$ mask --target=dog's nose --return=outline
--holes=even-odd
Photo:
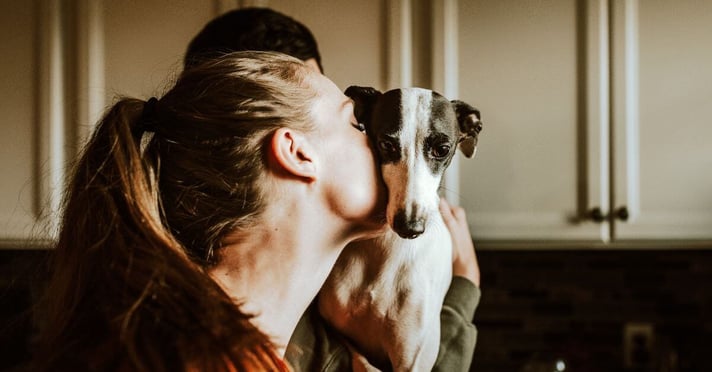
[[[425,219],[423,218],[409,219],[404,210],[400,210],[394,217],[393,224],[393,230],[401,237],[405,239],[412,239],[416,238],[421,235],[424,231],[425,227]]]

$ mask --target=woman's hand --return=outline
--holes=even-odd
[[[450,205],[444,198],[441,198],[439,208],[444,221],[451,235],[453,246],[453,275],[460,276],[469,279],[478,287],[480,286],[480,272],[473,242],[470,234],[465,212],[462,207]]]

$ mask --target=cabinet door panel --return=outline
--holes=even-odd
[[[625,52],[616,47],[613,57],[619,67],[614,75],[616,102],[622,102],[614,112],[616,174],[616,207],[627,206],[631,213],[630,222],[618,222],[615,229],[615,239],[712,239],[712,144],[712,49],[709,44],[712,33],[712,2],[696,0],[665,1],[661,0],[628,1],[628,6],[619,5],[614,8],[614,41],[632,48]],[[624,80],[637,84],[637,89],[624,89]],[[627,69],[621,65],[636,61]],[[627,30],[627,42],[622,34]],[[629,99],[617,99],[627,94]]]
[[[606,94],[604,74],[597,58],[607,40],[595,32],[602,8],[568,0],[521,1],[476,0],[459,2],[459,97],[481,109],[484,126],[476,159],[460,161],[460,201],[471,214],[472,230],[476,239],[606,240],[608,234],[607,225],[584,221],[581,217],[589,207],[596,205],[606,208],[605,178],[600,177],[607,163],[599,143],[608,118],[600,114],[601,94]],[[592,102],[595,106],[587,111],[583,109]],[[582,21],[586,18],[592,22],[590,27]]]
[[[36,123],[35,108],[36,92],[35,87],[36,75],[35,50],[32,46],[36,39],[35,9],[32,2],[2,2],[0,6],[0,31],[5,36],[2,41],[3,57],[0,63],[0,78],[3,88],[0,92],[0,114],[2,118],[1,124],[4,135],[0,137],[0,166],[4,175],[3,179],[0,183],[0,237],[4,239],[14,239],[27,238],[37,213],[37,197],[34,171],[36,166],[34,152],[37,142],[34,135]]]

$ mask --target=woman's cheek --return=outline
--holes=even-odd
[[[386,200],[385,189],[380,180],[379,173],[375,163],[375,159],[369,149],[366,151],[360,151],[351,153],[343,164],[348,164],[338,171],[339,176],[334,180],[337,188],[335,191],[339,199],[338,203],[343,214],[349,219],[362,221],[365,220],[372,220],[375,215],[382,214],[385,209],[385,204],[384,200]]]
[[[377,212],[380,196],[378,175],[371,156],[365,154],[360,159],[359,165],[351,169],[353,182],[350,192],[351,198],[353,202],[354,211],[362,218],[368,218]]]
[[[362,196],[364,203],[367,207],[365,213],[369,216],[369,220],[382,219],[384,215],[388,199],[387,190],[381,176],[380,168],[374,155],[370,150],[362,156],[364,160],[362,178],[364,181],[362,184]]]

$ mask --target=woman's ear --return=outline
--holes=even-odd
[[[315,158],[316,160],[316,154],[306,137],[298,131],[288,128],[280,128],[275,131],[270,142],[269,150],[270,156],[284,173],[304,179],[310,182],[316,180],[317,176]]]

